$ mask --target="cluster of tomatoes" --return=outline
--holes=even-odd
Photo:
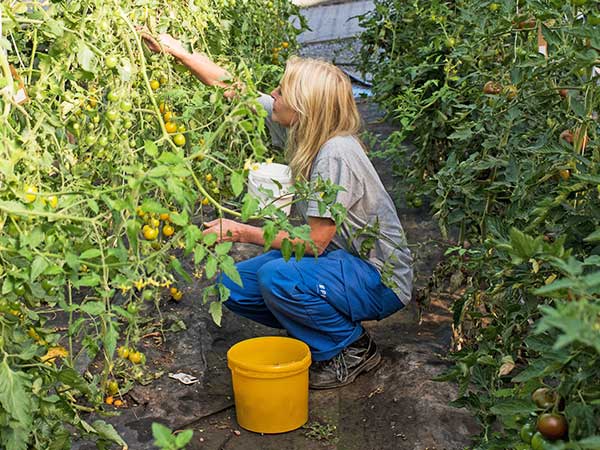
[[[172,137],[174,143],[179,147],[183,147],[186,143],[186,139],[184,134],[187,130],[185,124],[178,124],[176,120],[176,114],[164,102],[159,104],[159,109],[163,117],[165,124],[165,129]],[[160,87],[160,83],[156,80],[151,80],[151,88],[155,90]]]
[[[121,359],[128,360],[133,364],[145,364],[146,359],[144,354],[134,349],[124,346],[120,346],[117,351],[118,355]]]
[[[280,54],[281,52],[286,53],[289,47],[289,43],[286,41],[282,42],[281,42],[280,46],[274,47],[273,46],[272,53],[272,60],[273,64],[278,64],[280,61]]]
[[[551,389],[547,388],[539,388],[532,393],[532,399],[538,408],[542,409],[544,412],[537,416],[536,422],[528,422],[520,429],[520,437],[523,442],[530,445],[532,450],[551,450],[555,442],[567,437],[568,431],[568,423],[564,415],[554,412],[549,412],[558,406],[560,399],[559,395]]]
[[[176,301],[180,301],[183,297],[183,292],[176,287],[175,288],[174,286],[170,288],[170,293],[172,298]]]
[[[169,213],[153,214],[144,212],[140,207],[137,211],[138,216],[143,219],[144,223],[145,223],[142,228],[142,234],[145,239],[149,241],[157,241],[160,235],[166,238],[170,238],[175,232],[175,227],[171,222]]]
[[[119,383],[115,380],[111,380],[107,382],[106,387],[107,397],[106,395],[105,402],[106,404],[111,405],[118,408],[124,406],[124,401],[119,398],[114,398],[119,392]]]

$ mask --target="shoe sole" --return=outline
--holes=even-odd
[[[381,363],[382,359],[381,353],[377,352],[372,357],[367,360],[362,368],[351,375],[345,382],[341,383],[329,384],[331,385],[315,386],[309,385],[309,388],[315,390],[322,390],[333,389],[345,386],[351,384],[360,374],[369,372],[375,368]]]

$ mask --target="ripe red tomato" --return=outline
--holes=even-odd
[[[567,434],[568,428],[568,424],[565,417],[563,415],[546,413],[539,416],[537,422],[537,429],[546,439],[555,440],[563,438]]]

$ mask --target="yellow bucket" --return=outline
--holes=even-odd
[[[308,421],[308,369],[311,363],[310,351],[307,345],[299,340],[283,337],[270,336],[250,339],[235,344],[227,353],[228,366],[231,370],[237,421],[240,426],[250,431],[262,433],[281,433],[297,429]]]

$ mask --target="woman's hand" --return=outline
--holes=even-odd
[[[204,235],[212,233],[216,233],[218,237],[218,242],[228,241],[233,242],[248,242],[247,237],[248,225],[244,224],[228,219],[217,219],[203,224],[207,227],[203,231]]]
[[[160,34],[156,39],[148,33],[143,31],[141,35],[145,43],[150,50],[157,53],[163,51],[177,58],[179,58],[188,53],[185,49],[180,41],[167,34]]]

